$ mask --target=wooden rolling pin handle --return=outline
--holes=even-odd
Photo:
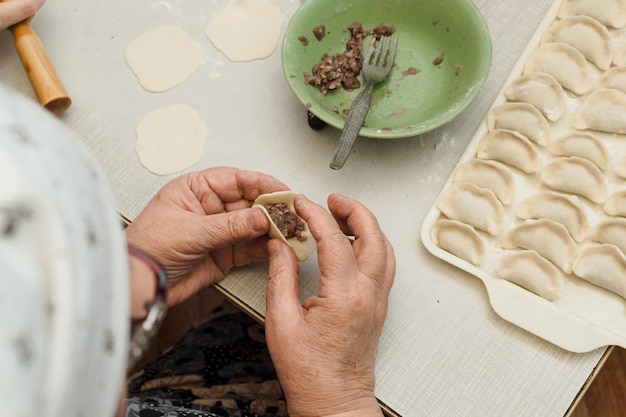
[[[13,36],[16,49],[38,100],[45,108],[56,114],[62,114],[71,104],[71,100],[57,74],[39,37],[33,30],[30,24],[31,17],[10,27],[10,30]]]

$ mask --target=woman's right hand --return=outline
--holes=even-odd
[[[169,275],[167,302],[171,306],[186,300],[202,288],[220,281],[234,267],[267,260],[267,234],[270,228],[270,222],[260,209],[251,207],[259,195],[289,189],[285,184],[267,174],[228,167],[215,167],[179,176],[166,184],[125,230],[128,244],[143,252],[159,263]]]
[[[32,16],[42,7],[46,0],[0,0],[0,30],[5,29],[12,25]]]
[[[395,259],[392,247],[370,211],[357,201],[333,193],[328,199],[329,211],[299,195],[295,201],[296,212],[306,220],[318,246],[318,259],[321,275],[318,295],[299,303],[298,263],[293,253],[284,243],[274,239],[269,242],[270,266],[270,278],[267,290],[266,337],[271,356],[287,400],[290,417],[333,416],[382,416],[381,410],[374,396],[374,370],[376,351],[387,312],[388,298],[395,275]]]

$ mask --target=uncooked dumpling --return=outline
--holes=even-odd
[[[561,85],[552,75],[541,72],[529,72],[519,77],[508,86],[504,91],[504,96],[509,100],[516,102],[525,102],[531,104],[541,111],[548,120],[553,121],[559,120],[563,114],[565,109],[565,94]]]
[[[615,173],[619,176],[626,179],[626,157],[623,157],[617,161],[614,166]]]
[[[626,254],[626,219],[620,218],[615,218],[613,219],[608,219],[601,222],[596,226],[592,232],[591,237],[594,241],[612,244],[618,247],[622,252]]]
[[[278,45],[282,27],[283,18],[281,10],[265,0],[258,0],[254,1],[245,1],[237,6],[229,8],[215,16],[211,19],[205,30],[206,35],[214,46],[232,62],[243,62],[266,58],[272,54]]]
[[[592,83],[591,73],[588,62],[581,52],[569,45],[561,42],[554,42],[541,45],[533,51],[526,62],[524,69],[524,74],[532,72],[544,72],[552,75],[565,88],[576,94],[583,94],[587,92],[591,89]]]
[[[597,65],[600,69],[605,70],[609,68],[613,59],[613,52],[610,35],[606,27],[596,20],[587,16],[571,16],[558,21],[550,26],[544,33],[542,37],[542,43],[557,42],[562,42],[570,45],[578,50],[590,61]]]
[[[490,189],[503,204],[507,205],[511,203],[513,199],[515,191],[515,184],[513,176],[509,169],[505,166],[495,161],[484,160],[474,158],[460,165],[457,170],[454,177],[454,182],[469,182],[483,188]]]
[[[503,212],[503,208],[502,204],[491,190],[482,188],[470,183],[454,183],[442,194],[437,203],[437,208],[448,218],[462,222],[484,231],[493,236],[498,235],[502,229]]]
[[[593,18],[597,20],[602,24],[616,28],[620,28],[626,26],[626,0],[563,0],[557,14],[558,17],[563,18],[568,16],[585,15]]]
[[[606,187],[602,173],[598,167],[594,164],[585,159],[576,156],[572,157],[560,157],[546,165],[543,170],[541,176],[544,183],[553,189],[583,196],[596,203],[604,203],[606,200]]]
[[[613,89],[601,89],[595,91],[588,96],[579,109],[575,118],[574,127],[580,130],[589,129],[607,132],[611,133],[626,134],[626,93]]]
[[[548,219],[540,219],[538,220],[528,220],[521,224],[515,226],[508,231],[503,237],[501,241],[501,246],[505,249],[511,249],[520,248],[533,250],[551,261],[566,273],[570,273],[573,262],[576,256],[577,248],[575,243],[564,225]]]
[[[610,215],[626,217],[626,190],[622,190],[616,192],[610,196],[604,206],[605,212]]]
[[[490,110],[487,119],[488,130],[492,131],[496,129],[504,129],[520,133],[532,141],[542,146],[547,145],[550,140],[550,127],[547,120],[539,110],[531,104],[520,102],[508,102],[496,106]]]
[[[618,90],[626,94],[626,66],[617,66],[609,69],[602,75],[598,81],[597,85],[597,89],[611,89]]]
[[[549,301],[554,301],[559,297],[561,281],[561,273],[552,263],[533,250],[523,250],[521,251],[503,255],[497,262],[494,267],[496,274],[500,277],[516,284],[532,292]]]
[[[574,131],[554,140],[549,147],[550,152],[559,156],[576,156],[587,159],[597,165],[600,169],[605,170],[608,168],[610,159],[608,151],[603,142],[594,135],[587,132],[578,132]]]
[[[610,244],[600,244],[596,245],[591,245],[583,248],[573,264],[573,270],[574,274],[583,279],[626,298],[626,258],[622,252],[614,245]]]
[[[291,247],[299,261],[304,261],[309,258],[316,248],[316,242],[310,231],[307,223],[296,214],[294,206],[294,198],[298,194],[290,191],[282,191],[258,196],[254,202],[253,207],[259,207],[265,214],[270,222],[270,227],[269,236],[281,240]],[[274,215],[274,211],[271,206],[274,206],[278,215]],[[289,229],[289,233],[280,231]],[[285,227],[286,222],[292,227]]]
[[[171,26],[166,26],[151,30],[133,41],[127,48],[125,52],[125,59],[128,65],[135,75],[143,88],[152,92],[163,92],[177,86],[188,78],[195,72],[202,62],[203,56],[202,48],[184,32],[179,28]]]
[[[626,65],[626,41],[621,41],[614,39],[612,43],[613,50],[614,54],[613,59],[613,65],[617,67]]]
[[[462,259],[475,265],[479,265],[484,255],[485,249],[485,245],[479,234],[475,231],[473,227],[464,223],[454,220],[441,219],[435,222],[431,230],[431,239],[437,246],[454,255]]]
[[[588,221],[583,207],[576,197],[572,197],[552,192],[542,192],[531,196],[520,202],[515,211],[516,216],[523,219],[549,219],[564,225],[568,231],[576,241],[581,242],[586,236],[588,229]]]
[[[488,132],[478,145],[476,157],[483,159],[488,159],[497,160],[517,168],[526,173],[532,173],[538,171],[541,167],[542,162],[538,152],[528,138],[517,132],[504,129],[497,129]]]
[[[136,152],[141,163],[148,170],[158,175],[166,175],[178,172],[188,168],[199,162],[203,155],[204,143],[209,130],[193,108],[185,105],[178,104],[151,112],[140,121],[136,130],[137,139],[136,146]]]

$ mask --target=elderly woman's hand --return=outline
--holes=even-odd
[[[0,0],[0,30],[4,29],[29,17],[33,16],[44,4],[45,0]]]
[[[261,210],[251,208],[253,201],[261,194],[284,190],[289,188],[273,177],[264,174],[224,167],[218,167],[181,176],[166,184],[133,222],[125,229],[128,243],[147,254],[162,265],[169,274],[168,304],[172,305],[185,300],[203,287],[221,281],[232,267],[267,259],[267,238],[262,238],[269,230],[269,222]]]
[[[381,411],[374,396],[374,364],[379,339],[386,316],[389,294],[395,275],[395,259],[392,248],[372,213],[356,201],[334,194],[328,200],[329,212],[299,195],[295,202],[296,210],[307,222],[318,244],[318,260],[321,273],[318,296],[312,297],[299,304],[298,264],[291,250],[279,240],[269,241],[270,265],[270,279],[267,290],[266,335],[269,349],[287,400],[290,417],[331,416],[382,416]]]

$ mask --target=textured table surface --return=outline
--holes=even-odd
[[[317,133],[308,127],[305,111],[290,90],[282,74],[279,50],[266,60],[232,65],[211,46],[203,32],[211,16],[235,1],[201,0],[149,0],[96,2],[88,0],[57,0],[48,2],[33,22],[74,102],[62,120],[79,134],[97,157],[109,178],[121,213],[131,220],[170,177],[158,177],[143,169],[134,152],[136,124],[147,112],[180,102],[196,109],[210,129],[203,158],[192,170],[223,164],[270,173],[321,204],[330,192],[340,192],[361,200],[374,211],[396,250],[398,259],[397,280],[391,295],[389,313],[377,360],[377,398],[401,416],[563,417],[605,350],[576,354],[562,350],[499,318],[491,309],[481,281],[431,256],[420,242],[420,229],[424,216],[431,207],[472,136],[554,0],[475,0],[489,27],[493,44],[493,62],[489,78],[474,103],[451,123],[435,131],[414,138],[387,140],[359,139],[345,167],[337,172],[327,167],[341,132],[329,127]],[[144,92],[124,62],[124,49],[131,41],[148,30],[163,25],[177,25],[202,45],[206,60],[187,82],[163,94]],[[264,314],[267,265],[259,265],[234,271],[221,286],[260,315]],[[12,45],[9,32],[0,32],[0,81],[32,97],[32,90]],[[315,292],[318,274],[315,258],[301,265],[302,297]],[[270,0],[284,11],[286,22],[300,4],[297,0]]]

